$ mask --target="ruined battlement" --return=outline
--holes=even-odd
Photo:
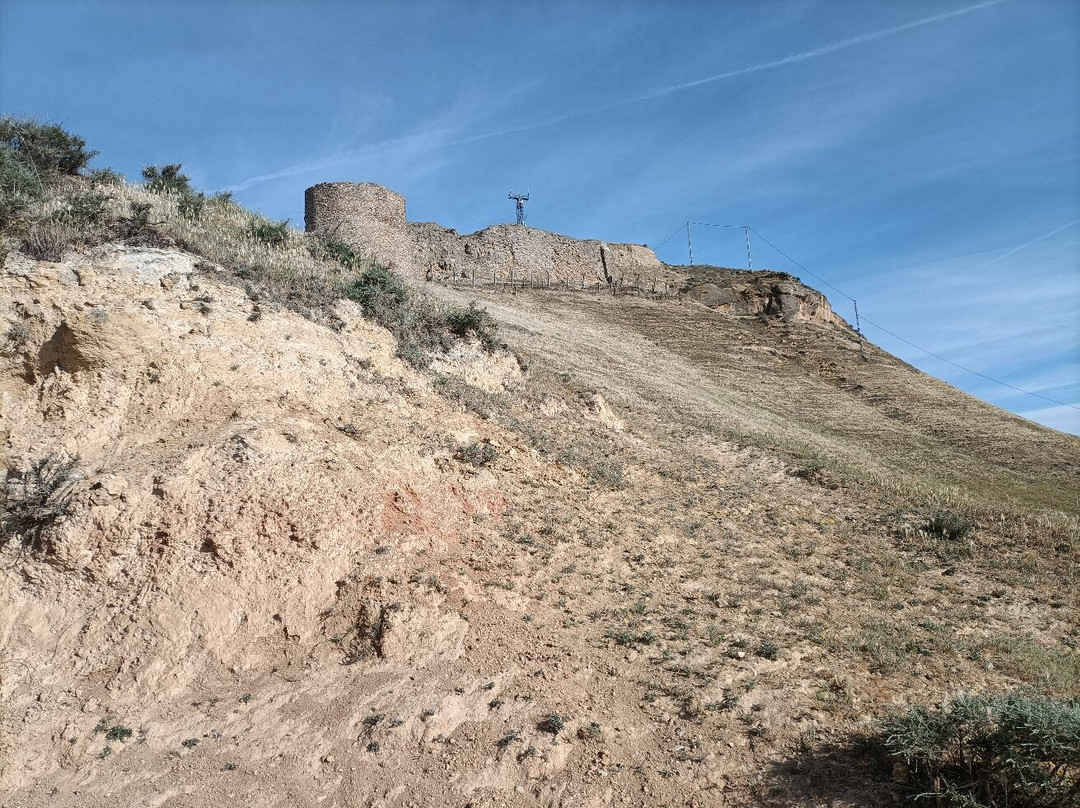
[[[640,276],[655,276],[663,266],[651,249],[640,245],[608,243],[596,240],[580,240],[522,225],[498,224],[465,236],[435,223],[420,223],[407,221],[404,197],[380,185],[336,182],[316,185],[305,191],[305,230],[340,240],[379,261],[384,262],[417,279],[506,281],[512,278],[536,282],[583,284],[587,286]]]

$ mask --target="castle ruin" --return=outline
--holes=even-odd
[[[372,183],[361,184],[340,182],[316,184],[305,191],[305,230],[344,242],[378,261],[390,265],[416,279],[487,282],[524,281],[539,283],[594,286],[659,275],[662,265],[652,250],[644,246],[575,239],[525,226],[509,224],[494,225],[466,236],[431,222],[408,222],[404,197],[389,189]]]

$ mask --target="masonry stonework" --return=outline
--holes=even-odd
[[[644,246],[575,239],[521,225],[499,224],[466,236],[434,223],[407,222],[403,196],[377,184],[336,183],[317,184],[305,192],[305,229],[340,240],[381,262],[388,263],[418,279],[432,279],[493,281],[521,280],[554,284],[591,285],[656,277],[663,266],[651,249]]]

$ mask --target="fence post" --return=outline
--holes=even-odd
[[[866,358],[864,352],[863,336],[861,332],[861,325],[858,312],[857,301],[853,299],[854,310],[856,321],[856,329],[859,339],[859,348],[860,358],[865,360]]]

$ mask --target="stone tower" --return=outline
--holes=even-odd
[[[405,265],[410,252],[405,197],[385,187],[371,183],[334,182],[315,185],[305,190],[305,230],[341,241],[358,249],[362,254],[375,257],[384,262]]]

